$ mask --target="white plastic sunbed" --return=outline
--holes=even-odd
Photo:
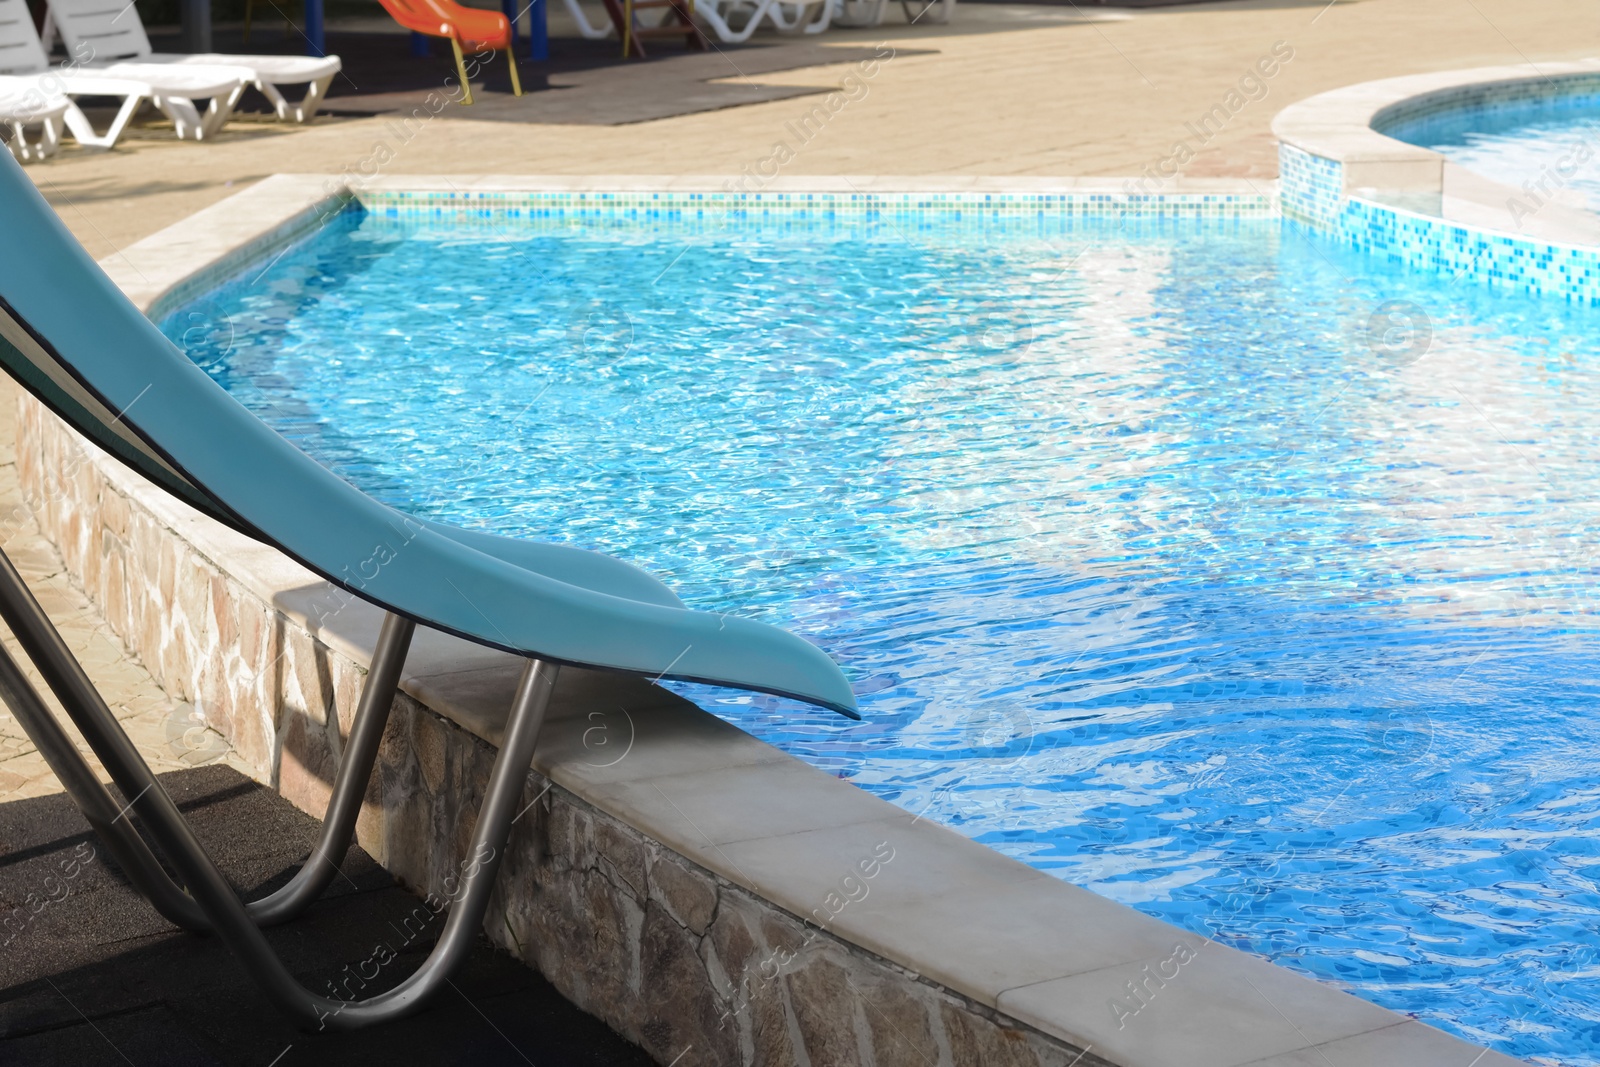
[[[600,40],[614,35],[614,29],[606,15],[602,15],[598,24],[591,24],[578,0],[565,0],[565,5],[573,19],[580,36],[590,40]]]
[[[834,25],[856,28],[870,28],[880,25],[888,8],[889,0],[831,0],[833,7],[832,20]],[[915,0],[900,0],[908,23],[922,22],[944,24],[949,23],[953,17],[956,0]],[[913,14],[913,5],[919,9]]]
[[[148,99],[173,121],[178,138],[200,140],[211,137],[226,121],[253,75],[244,67],[203,65],[179,66],[155,63],[119,63],[92,68],[75,60],[60,68],[52,69],[24,0],[0,0],[0,75],[21,76],[46,94],[69,97],[119,97],[124,101],[106,134],[95,134],[83,113],[74,104],[63,116],[68,130],[79,143],[91,148],[111,148],[142,101]],[[203,116],[194,100],[210,101]]]
[[[694,13],[723,43],[741,43],[750,39],[764,21],[770,21],[775,29],[782,33],[816,34],[827,30],[834,16],[834,8],[838,0],[694,0]]]
[[[794,3],[787,0],[776,0],[769,12],[770,19],[779,32],[814,34],[821,33],[830,27],[836,0],[800,0]],[[808,14],[814,7],[817,13],[807,21]]]
[[[769,18],[780,31],[792,32],[802,20],[807,9],[820,5],[820,13],[814,22],[805,25],[804,32],[815,33],[826,28],[832,5],[838,0],[704,0],[692,0],[693,13],[724,43],[742,43],[751,37],[764,19]],[[616,30],[605,17],[597,24],[590,22],[578,0],[563,0],[580,36],[594,41],[616,36]],[[664,19],[672,17],[669,12],[662,15]]]
[[[775,6],[776,0],[693,0],[694,15],[724,43],[736,44],[745,42],[755,33],[762,21],[769,17]]]
[[[30,162],[43,159],[53,154],[58,146],[64,117],[74,106],[68,98],[58,93],[50,93],[34,79],[0,76],[0,125],[11,128],[12,136],[6,146],[20,162]],[[25,133],[30,126],[40,126],[41,132],[37,141],[30,143]]]
[[[249,69],[251,82],[272,104],[278,119],[308,123],[321,105],[333,78],[342,67],[339,56],[316,57],[275,55],[189,54],[154,53],[136,8],[126,0],[50,0],[43,34],[46,48],[51,46],[58,32],[73,56],[90,56],[90,65],[132,60],[142,64],[188,66],[235,66]],[[299,104],[290,104],[278,86],[306,84],[307,88]]]

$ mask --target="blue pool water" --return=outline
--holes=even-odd
[[[1527,187],[1521,200],[1532,210],[1553,194],[1557,201],[1600,212],[1600,93],[1557,95],[1516,105],[1484,109],[1457,109],[1383,129],[1386,135],[1437,151],[1461,166],[1514,187]]]
[[[1600,316],[1396,271],[1274,221],[751,220],[722,227],[672,221],[406,221],[356,214],[173,314],[162,327],[241,401],[330,468],[397,507],[447,521],[609,551],[667,578],[691,605],[760,618],[804,633],[845,665],[867,716],[861,725],[775,698],[683,687],[717,713],[891,801],[1100,894],[1347,987],[1472,1040],[1545,1063],[1600,1065],[1599,825],[1600,653],[1594,604]]]

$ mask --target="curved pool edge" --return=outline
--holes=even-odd
[[[1541,195],[1539,190],[1509,186],[1456,165],[1437,152],[1389,137],[1382,131],[1430,114],[1460,108],[1490,108],[1548,95],[1600,91],[1600,58],[1574,62],[1479,68],[1413,75],[1363,83],[1319,94],[1285,108],[1274,119],[1271,129],[1280,142],[1280,206],[1285,217],[1324,233],[1349,246],[1415,267],[1522,293],[1590,304],[1600,303],[1600,218]]]
[[[496,941],[545,973],[566,995],[668,1063],[692,1041],[711,1063],[795,1059],[772,1042],[798,1040],[819,1063],[842,1041],[876,1065],[931,1062],[958,1066],[981,1062],[1136,1067],[1197,1063],[1273,1067],[1327,1062],[1506,1064],[1518,1062],[1059,881],[811,768],[670,694],[635,680],[574,672],[537,755],[529,795],[541,824],[516,838],[489,927]],[[318,816],[378,626],[377,614],[269,550],[215,524],[139,481],[24,398],[18,432],[18,474],[46,532],[113,628],[172,695],[193,701],[283,795]],[[264,261],[355,200],[371,208],[451,212],[562,198],[696,203],[725,195],[725,178],[546,179],[385,177],[354,187],[323,175],[270,178],[106,260],[102,266],[154,317],[225,276]],[[384,751],[382,796],[361,817],[360,842],[404,882],[443,896],[470,804],[455,805],[484,778],[518,666],[512,658],[431,633],[418,639]],[[1152,198],[1127,196],[1123,179],[783,179],[740,201],[782,211],[823,198],[836,208],[952,202],[986,210],[1171,210],[1271,215],[1276,209],[1267,183],[1194,182]],[[615,763],[592,743],[597,729],[630,745]]]

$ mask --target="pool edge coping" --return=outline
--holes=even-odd
[[[1486,102],[1497,92],[1532,84],[1554,86],[1553,96],[1590,81],[1600,92],[1600,57],[1584,60],[1457,69],[1373,80],[1320,93],[1285,107],[1274,118],[1270,128],[1280,145],[1338,165],[1340,173],[1338,196],[1404,217],[1458,227],[1486,237],[1570,249],[1592,250],[1600,244],[1600,217],[1556,200],[1530,202],[1529,192],[1471,171],[1435,151],[1405,142],[1382,132],[1411,116],[1402,114],[1455,98],[1466,107],[1475,95]],[[1513,205],[1533,208],[1520,218]]]
[[[962,889],[929,899],[924,885],[879,884],[869,911],[842,910],[833,935],[1079,1049],[1130,1067],[1207,1063],[1222,1067],[1290,1067],[1297,1053],[1356,1041],[1404,1046],[1407,1061],[1422,1067],[1416,1043],[1445,1063],[1511,1064],[1519,1061],[1477,1047],[1353,995],[1161,922],[1041,872],[844,783],[742,733],[695,766],[629,778],[534,762],[538,768],[581,799],[802,918],[819,902],[808,868],[816,865],[808,850],[852,839],[863,827],[904,827],[933,869],[961,871]],[[101,265],[147,314],[304,236],[313,227],[368,191],[591,192],[651,191],[669,183],[678,192],[721,191],[723,178],[545,178],[385,176],[355,188],[324,175],[275,175],[105,259]],[[92,454],[98,470],[204,557],[308,631],[360,664],[369,663],[377,612],[345,612],[332,626],[321,625],[314,601],[333,587],[276,553],[204,518],[131,474],[106,455]],[[491,744],[497,743],[503,690],[516,659],[430,634],[409,664],[404,689],[423,704]],[[638,789],[671,788],[670,778],[724,768],[751,819],[769,818],[766,831],[719,842],[641,802]],[[1122,179],[793,179],[763,191],[964,194],[990,192],[1061,192],[1124,196]],[[993,934],[989,960],[980,944],[966,961],[938,957],[939,940],[954,925]],[[1017,914],[1055,918],[1078,954],[1068,964],[1057,937],[1005,937]],[[775,780],[788,808],[830,813],[821,824],[802,826],[768,810]],[[1259,1041],[1236,1055],[1223,1045],[1238,1038],[1229,1028],[1243,1028]],[[1237,182],[1231,190],[1254,195],[1265,183]],[[1213,195],[1229,184],[1214,181],[1191,195]],[[1278,1002],[1267,1000],[1257,982],[1270,981]],[[752,878],[743,867],[784,875]],[[854,854],[835,850],[842,864]]]

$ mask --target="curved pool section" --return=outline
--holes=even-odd
[[[1452,162],[1508,186],[1529,215],[1550,201],[1600,211],[1600,87],[1587,84],[1575,91],[1552,90],[1492,106],[1468,103],[1379,126],[1379,132],[1404,142],[1438,152]]]
[[[1314,975],[1506,1053],[1547,1063],[1600,1064],[1595,728],[1598,655],[1594,601],[1600,313],[1569,304],[1507,296],[1388,265],[1274,219],[964,218],[954,211],[852,219],[793,212],[713,226],[668,214],[575,222],[507,217],[386,218],[352,209],[310,239],[170,314],[161,325],[214,379],[318,460],[395,507],[448,522],[609,551],[658,573],[694,605],[792,627],[831,652],[853,677],[867,721],[857,726],[779,699],[683,686],[702,705],[815,764],[1061,878]]]

